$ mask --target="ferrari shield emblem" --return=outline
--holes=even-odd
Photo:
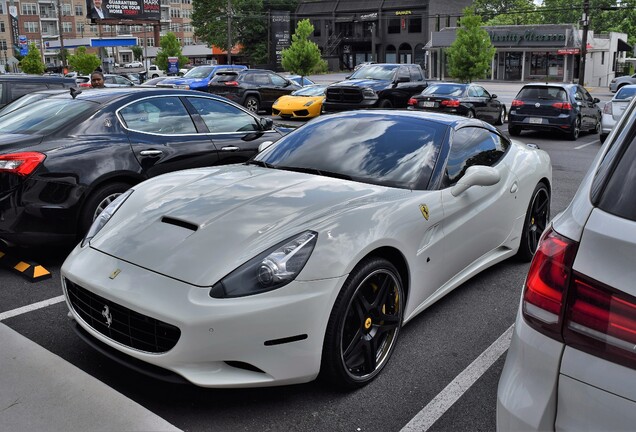
[[[421,204],[419,207],[422,214],[424,218],[428,221],[429,219],[429,209],[427,205],[425,204]]]
[[[120,269],[117,269],[111,273],[109,277],[110,279],[114,279],[118,276],[121,271]]]

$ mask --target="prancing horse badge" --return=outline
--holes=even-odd
[[[111,279],[115,279],[121,272],[121,270],[120,269],[116,269],[110,274],[109,278]]]
[[[427,205],[425,204],[421,204],[419,207],[422,214],[427,221],[429,220],[429,209]]]

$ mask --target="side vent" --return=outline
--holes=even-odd
[[[164,216],[161,220],[162,223],[170,224],[194,231],[198,231],[198,226],[192,223],[178,219],[166,216]]]

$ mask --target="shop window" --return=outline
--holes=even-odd
[[[421,33],[422,31],[422,21],[421,17],[417,16],[418,17],[410,17],[409,19],[408,32],[411,33]]]
[[[316,37],[320,37],[321,35],[321,22],[320,20],[316,20],[312,22],[313,27],[314,25],[314,29],[313,36]]]
[[[387,32],[389,34],[396,34],[400,33],[400,28],[401,22],[399,18],[395,18],[393,19],[389,19],[388,23]]]

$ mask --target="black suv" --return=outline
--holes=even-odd
[[[0,76],[0,108],[26,94],[40,90],[69,88],[77,86],[75,79],[66,77],[56,76],[22,75],[4,74]]]
[[[601,110],[597,104],[601,101],[597,98],[593,98],[583,86],[577,84],[551,83],[524,85],[512,102],[508,117],[508,131],[511,136],[519,136],[522,130],[557,131],[563,132],[570,140],[576,140],[583,129],[592,133],[599,133],[601,128]]]
[[[326,98],[323,104],[323,111],[328,112],[367,108],[406,108],[410,97],[423,91],[428,85],[419,65],[411,64],[371,64],[361,67],[345,80],[329,85],[326,90]]]
[[[286,95],[302,87],[298,84],[279,75],[272,71],[256,69],[248,69],[239,72],[231,71],[218,72],[216,76],[209,81],[208,88],[208,92],[225,97],[245,107],[250,111],[256,113],[261,109],[271,109],[272,105],[279,97]]]

